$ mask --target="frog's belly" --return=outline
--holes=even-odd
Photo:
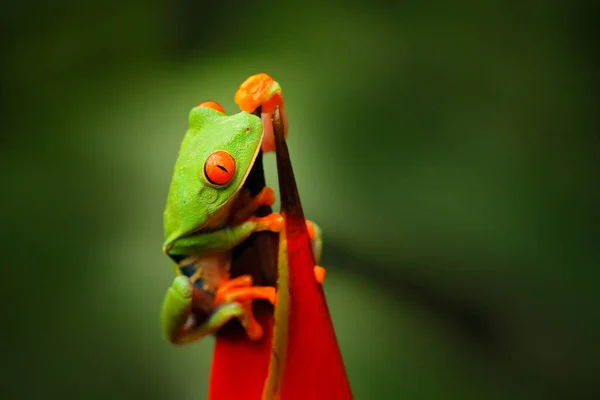
[[[229,279],[231,259],[231,253],[222,253],[200,257],[191,257],[181,262],[180,270],[183,275],[188,276],[194,285],[213,294],[221,283]]]

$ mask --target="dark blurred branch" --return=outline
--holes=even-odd
[[[505,341],[502,335],[502,326],[495,316],[476,302],[458,299],[436,287],[424,280],[420,281],[416,278],[403,275],[395,266],[379,264],[351,253],[342,247],[328,241],[324,250],[323,259],[323,265],[333,264],[343,266],[344,270],[357,275],[363,280],[367,279],[372,281],[380,288],[389,292],[392,297],[401,300],[408,300],[445,324],[453,327],[470,343],[485,347],[492,352],[501,351],[504,347]],[[411,270],[419,270],[418,266],[412,266]]]
[[[284,126],[278,106],[273,114],[273,124],[276,147],[277,149],[276,154],[277,166],[280,190],[281,212],[284,213],[289,217],[295,217],[300,220],[304,220],[304,215],[296,182],[291,163],[288,147],[284,135]]]

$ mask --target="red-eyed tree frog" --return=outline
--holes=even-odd
[[[163,305],[161,318],[163,333],[170,342],[177,344],[189,343],[216,332],[231,319],[238,318],[250,339],[259,340],[263,335],[263,330],[252,314],[252,300],[263,299],[275,304],[277,295],[275,288],[254,286],[250,275],[230,278],[231,251],[255,232],[267,230],[277,232],[283,228],[283,217],[276,213],[260,218],[252,215],[262,205],[272,205],[275,200],[273,189],[266,187],[252,199],[240,191],[263,144],[264,131],[262,119],[245,111],[228,116],[216,102],[205,102],[192,109],[189,115],[189,128],[184,137],[175,166],[164,213],[164,228],[165,238],[163,252],[174,261],[177,275],[167,292]],[[317,261],[321,252],[321,234],[317,225],[307,221]],[[200,303],[208,316],[199,322],[192,311]],[[315,274],[320,283],[324,277],[324,270],[316,265]]]

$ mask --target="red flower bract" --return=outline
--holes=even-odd
[[[279,109],[275,110],[273,117],[281,201],[281,212],[285,219],[285,229],[280,235],[278,298],[275,313],[275,322],[271,315],[256,315],[265,330],[265,338],[255,343],[244,336],[217,336],[212,366],[209,399],[214,400],[275,400],[351,400],[352,395],[323,290],[316,280],[313,270],[315,262],[284,135]]]
[[[323,291],[315,279],[313,271],[314,260],[304,219],[290,217],[286,217],[287,249],[289,276],[290,305],[288,322],[289,326],[285,364],[280,394],[282,400],[327,399],[346,400],[352,397],[344,366]]]
[[[229,336],[217,336],[213,356],[209,388],[209,400],[225,400],[229,399],[244,400],[256,400],[261,399],[265,380],[267,376],[271,351],[271,341],[273,326],[273,316],[266,314],[256,314],[257,321],[264,327],[265,335],[261,341],[250,341],[242,330],[241,335]]]

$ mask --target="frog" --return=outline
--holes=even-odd
[[[176,275],[164,298],[161,314],[162,331],[166,339],[173,344],[186,344],[217,333],[221,327],[233,319],[238,319],[250,340],[260,340],[264,334],[263,329],[252,314],[252,301],[265,300],[274,305],[277,298],[277,289],[271,286],[254,286],[251,275],[232,277],[230,271],[232,251],[254,233],[262,231],[280,232],[284,227],[283,215],[272,213],[264,217],[254,217],[254,212],[263,205],[272,206],[276,199],[272,188],[265,186],[258,195],[249,198],[241,189],[261,149],[265,129],[261,118],[246,111],[228,116],[217,102],[201,102],[190,111],[188,119],[189,126],[181,144],[171,180],[164,212],[164,234],[163,253],[172,260]],[[314,222],[306,221],[317,265],[322,247],[321,229]],[[324,269],[315,264],[315,279],[322,285],[324,278]],[[207,317],[199,319],[191,308],[202,309]]]

